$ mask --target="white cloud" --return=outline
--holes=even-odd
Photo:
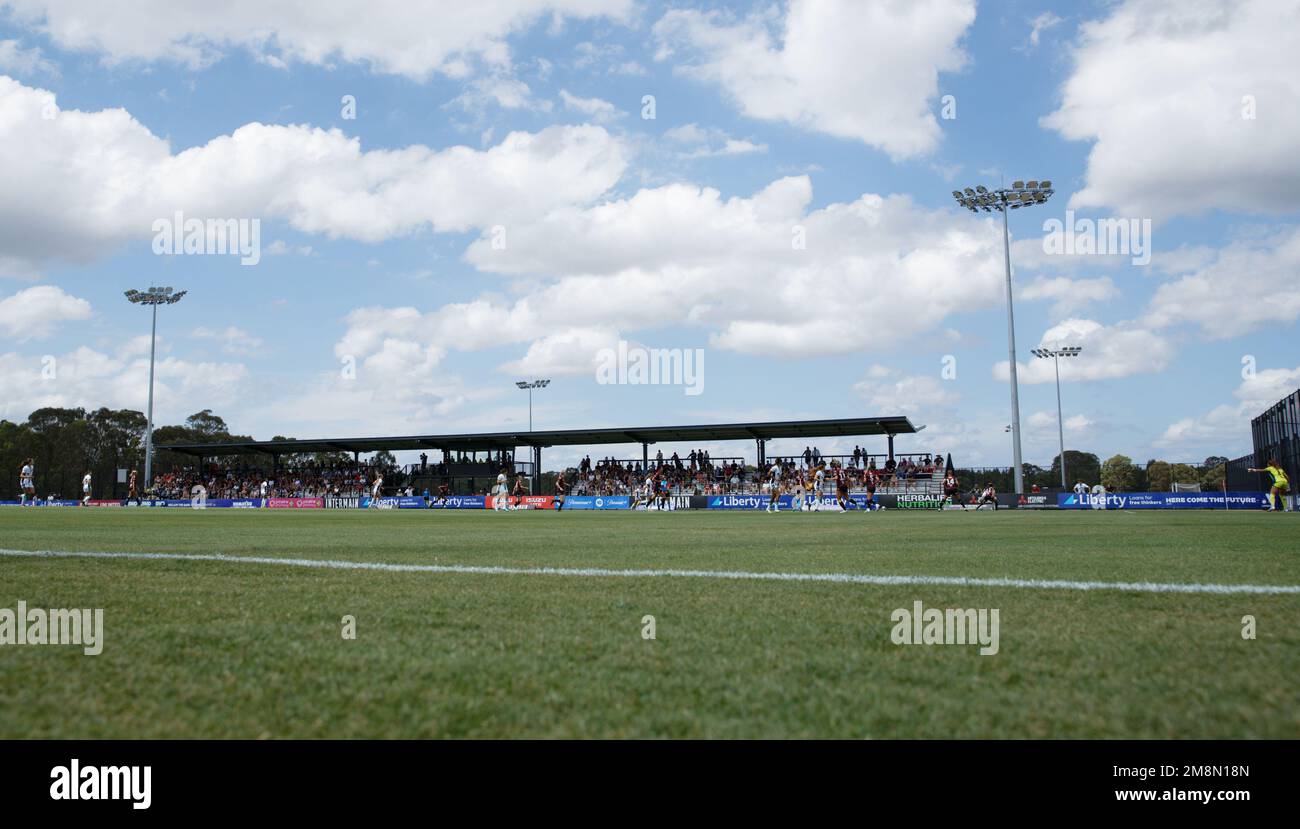
[[[210,329],[206,327],[201,327],[194,329],[191,335],[196,339],[212,341],[217,343],[225,353],[246,355],[255,353],[263,344],[263,340],[238,327],[232,325],[222,329]]]
[[[783,16],[775,6],[736,22],[719,12],[671,10],[652,29],[660,44],[656,58],[662,60],[681,51],[683,62],[677,71],[720,86],[749,118],[787,122],[807,129],[864,142],[898,159],[922,155],[936,148],[942,133],[931,108],[938,91],[938,73],[962,69],[967,59],[958,43],[976,17],[974,0],[930,0],[906,3],[864,3],[859,0],[790,0]]]
[[[1245,378],[1234,392],[1236,404],[1222,404],[1202,415],[1184,418],[1172,423],[1154,443],[1156,447],[1190,453],[1212,452],[1221,454],[1227,451],[1245,451],[1250,445],[1250,421],[1268,407],[1295,391],[1300,385],[1300,367],[1292,369],[1265,369]]]
[[[723,199],[717,190],[679,183],[641,191],[627,198],[587,207],[559,207],[534,222],[513,227],[504,251],[483,238],[469,246],[465,258],[481,271],[517,276],[563,276],[536,289],[508,307],[489,303],[491,323],[522,337],[539,336],[583,318],[625,331],[660,326],[668,319],[712,330],[714,347],[787,357],[844,352],[918,335],[939,324],[949,314],[998,304],[1002,279],[997,251],[999,230],[990,219],[922,209],[905,196],[865,195],[850,204],[836,203],[811,211],[812,187],[806,176],[777,179],[752,197]],[[836,303],[808,303],[829,285],[836,285]],[[927,308],[921,320],[896,313],[897,308]],[[452,326],[464,324],[458,311]]]
[[[1135,323],[1128,322],[1107,326],[1093,320],[1072,318],[1065,320],[1045,332],[1037,347],[1056,348],[1067,346],[1080,346],[1084,350],[1078,357],[1060,359],[1060,374],[1062,382],[1080,380],[1087,381],[1117,379],[1139,374],[1159,373],[1168,367],[1174,356],[1174,347],[1168,339]],[[1018,381],[1023,384],[1052,383],[1056,380],[1054,361],[1050,359],[1035,359],[1027,363],[1017,362]],[[1004,360],[996,364],[992,370],[996,379],[1009,381],[1009,362]]]
[[[1071,315],[1093,303],[1107,301],[1120,295],[1109,277],[1074,279],[1063,277],[1048,278],[1041,277],[1021,287],[1020,294],[1021,298],[1027,301],[1049,300],[1053,302],[1051,313],[1059,317]]]
[[[122,4],[69,2],[65,0],[9,0],[6,4],[14,18],[46,34],[63,49],[101,54],[107,62],[171,60],[193,68],[207,66],[234,49],[244,49],[266,62],[283,65],[298,62],[328,67],[340,62],[364,64],[376,72],[423,80],[434,72],[461,78],[475,61],[502,68],[509,65],[507,38],[545,17],[587,19],[603,17],[618,21],[628,19],[633,0],[481,0],[472,4],[442,2],[438,0],[370,0],[362,6],[338,0],[317,0],[305,8],[296,3],[267,3],[260,0],[226,0],[222,3],[139,0]]]
[[[685,149],[681,154],[688,158],[704,158],[767,152],[766,145],[743,139],[735,139],[719,128],[703,128],[693,122],[664,131],[664,138],[673,144],[680,145]]]
[[[0,40],[0,72],[8,72],[20,76],[43,74],[57,76],[59,72],[58,66],[44,57],[40,47],[25,48],[19,41],[12,39]]]
[[[12,352],[0,354],[0,416],[21,416],[44,406],[97,408],[103,406],[143,411],[147,399],[149,358],[126,358],[110,355],[83,346],[56,358],[49,368],[42,359]],[[155,417],[160,422],[177,422],[197,408],[228,406],[245,397],[248,376],[245,366],[237,363],[193,362],[165,356],[157,361],[155,367]]]
[[[902,375],[894,371],[874,365],[868,372],[868,377],[854,384],[853,389],[866,400],[869,408],[883,416],[901,414],[909,416],[931,414],[950,414],[960,399],[960,395],[936,375]]]
[[[29,340],[49,336],[61,323],[87,319],[91,316],[91,304],[85,300],[68,294],[56,286],[41,285],[19,291],[0,300],[0,329],[10,341],[24,342]]]
[[[545,335],[533,341],[521,359],[509,362],[500,367],[503,371],[521,376],[586,375],[594,377],[597,365],[597,354],[603,349],[616,349],[619,339],[618,332],[610,328],[599,326],[571,326],[558,332]]]
[[[1262,239],[1236,241],[1214,252],[1212,260],[1193,272],[1160,286],[1152,297],[1147,314],[1146,325],[1161,327],[1182,323],[1197,325],[1204,336],[1211,339],[1222,339],[1240,335],[1265,326],[1292,324],[1300,317],[1300,284],[1295,277],[1300,268],[1300,225],[1279,231]]]
[[[58,258],[85,261],[102,257],[127,241],[152,239],[152,222],[182,209],[188,217],[253,217],[285,219],[299,231],[376,242],[424,229],[457,232],[510,224],[541,214],[558,205],[587,203],[615,185],[627,165],[623,145],[599,126],[551,126],[536,133],[512,132],[494,147],[481,151],[462,146],[436,150],[419,145],[389,150],[363,150],[360,142],[336,129],[250,124],[179,154],[123,110],[53,110],[54,118],[41,117],[55,102],[52,94],[0,76],[0,247],[13,271]]]
[[[1032,50],[1038,47],[1042,33],[1062,23],[1064,19],[1048,10],[1036,16],[1030,23],[1031,28],[1026,49]]]
[[[1300,208],[1300,165],[1295,164],[1295,148],[1300,145],[1300,78],[1295,57],[1300,51],[1300,2],[1289,0],[1131,0],[1115,5],[1105,19],[1083,24],[1074,54],[1074,70],[1061,89],[1061,106],[1041,122],[1069,139],[1092,141],[1085,187],[1072,196],[1071,205],[1115,208],[1124,215],[1157,218],[1212,209],[1254,212],[1291,211]],[[1247,95],[1254,99],[1255,118],[1243,118]]]
[[[561,88],[559,95],[566,108],[581,113],[598,122],[606,122],[625,115],[610,102],[596,97],[585,98],[574,95]]]

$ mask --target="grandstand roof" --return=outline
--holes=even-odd
[[[211,456],[253,453],[278,454],[343,451],[360,452],[442,449],[471,452],[514,448],[520,446],[539,446],[619,444],[845,436],[910,434],[920,431],[905,416],[886,417],[720,424],[711,425],[496,432],[491,433],[297,440],[281,440],[172,444],[154,447],[199,456]]]

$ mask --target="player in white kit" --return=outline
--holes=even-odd
[[[379,498],[381,497],[383,480],[382,474],[377,472],[372,485],[371,499],[368,506],[370,508],[378,508],[379,502]]]
[[[825,476],[825,470],[823,466],[817,466],[813,481],[813,485],[807,504],[807,509],[813,511],[819,511],[821,508],[821,496],[824,488]]]
[[[81,506],[86,507],[91,498],[92,480],[92,473],[88,470],[83,477],[82,484],[82,488],[83,496],[81,502]]]
[[[766,508],[766,512],[779,512],[779,500],[782,489],[781,481],[782,475],[782,469],[779,462],[774,462],[770,468],[768,474],[768,482],[770,489],[770,494],[769,501]]]
[[[22,493],[21,502],[21,506],[27,506],[35,503],[34,470],[34,463],[32,458],[28,458],[21,467],[20,472],[20,488]]]
[[[496,479],[496,484],[493,491],[494,497],[493,505],[494,511],[509,510],[508,493],[508,479],[504,468],[498,475]]]

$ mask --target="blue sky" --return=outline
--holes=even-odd
[[[1057,450],[1052,367],[1028,354],[1037,345],[1082,345],[1084,355],[1062,366],[1067,448],[1190,461],[1249,449],[1249,417],[1300,385],[1300,363],[1291,347],[1300,310],[1300,166],[1300,5],[1295,2],[999,2],[699,4],[588,0],[500,0],[473,11],[439,3],[317,3],[309,16],[287,3],[135,3],[126,8],[21,0],[0,6],[0,418],[20,419],[42,405],[144,407],[148,313],[124,301],[122,291],[162,283],[190,293],[160,315],[159,423],[211,407],[239,433],[316,437],[508,430],[527,424],[519,378],[551,377],[533,406],[537,427],[562,428],[906,414],[927,433],[898,448],[951,451],[963,464],[1009,464],[1006,324],[1000,222],[958,208],[952,189],[1050,178],[1057,192],[1047,204],[1011,213],[1025,460],[1048,465]],[[261,261],[248,267],[229,255],[155,255],[153,222],[178,210],[200,218],[260,220]],[[593,370],[598,353],[622,340],[643,348],[703,350],[703,393],[688,396],[681,385],[600,385]],[[1150,222],[1150,263],[1133,265],[1134,255],[1048,255],[1043,223],[1069,211],[1079,218]]]

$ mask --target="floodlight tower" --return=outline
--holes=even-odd
[[[152,421],[157,312],[158,306],[165,304],[176,304],[188,291],[173,292],[172,287],[150,287],[147,291],[127,290],[124,295],[132,304],[152,306],[152,314],[147,426],[145,445],[145,458],[144,489],[147,490],[151,484],[152,440],[153,425]]]
[[[1056,388],[1058,404],[1058,432],[1060,444],[1061,483],[1064,490],[1068,490],[1066,471],[1066,462],[1064,454],[1063,429],[1063,420],[1061,402],[1059,364],[1059,358],[1064,357],[1068,358],[1077,356],[1082,351],[1082,347],[1074,346],[1068,346],[1056,349],[1038,348],[1030,350],[1033,355],[1040,358],[1050,358],[1054,360],[1056,379]]]
[[[527,381],[517,381],[516,384],[518,388],[527,390],[529,394],[529,432],[533,431],[532,422],[532,393],[533,389],[538,389],[547,387],[551,381],[548,379],[540,379],[529,382]]]
[[[1014,476],[1016,495],[1023,495],[1024,489],[1016,355],[1008,222],[1007,215],[1010,210],[1045,203],[1054,192],[1048,180],[1031,182],[1015,181],[1011,187],[990,191],[981,185],[974,189],[966,188],[962,191],[951,191],[954,197],[960,205],[975,213],[997,211],[1002,214],[1004,234],[1004,253],[1008,331],[1008,341],[1012,418]]]

